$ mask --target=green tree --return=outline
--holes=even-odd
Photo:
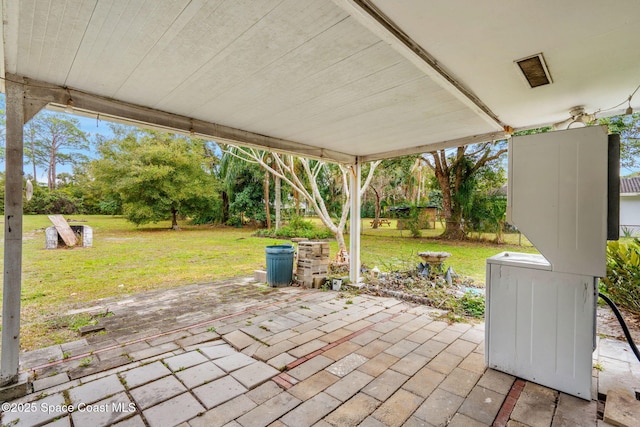
[[[638,162],[640,158],[640,113],[634,113],[631,115],[623,115],[605,118],[599,120],[599,124],[607,125],[610,133],[615,133],[620,134],[621,146],[621,167],[626,168],[633,168],[638,166]]]
[[[344,231],[350,208],[349,175],[352,171],[349,166],[339,165],[330,165],[322,161],[296,157],[289,155],[273,153],[268,157],[272,160],[267,163],[264,151],[256,149],[230,146],[233,150],[228,149],[224,150],[230,154],[250,163],[256,164],[273,175],[279,177],[304,198],[322,222],[334,235],[339,247],[337,258],[348,259],[348,253],[344,237]],[[339,212],[335,210],[327,203],[326,190],[328,184],[341,182],[340,188],[341,208]],[[370,182],[380,161],[375,161],[370,164],[368,172],[358,193],[362,196]],[[337,212],[338,216],[334,216]]]
[[[116,139],[101,142],[98,147],[101,158],[92,162],[90,171],[105,191],[114,193],[121,202],[123,213],[128,220],[139,225],[171,218],[173,229],[179,229],[177,221],[179,215],[200,215],[215,208],[215,185],[211,169],[211,160],[206,156],[211,152],[206,142],[155,131],[144,131],[128,130],[124,136],[122,131],[116,132]]]
[[[88,136],[79,129],[79,121],[61,114],[45,111],[41,111],[26,124],[25,131],[25,157],[33,164],[34,179],[37,178],[36,166],[43,166],[47,172],[47,183],[50,190],[56,189],[57,184],[57,166],[65,164],[76,164],[88,160],[84,152],[89,149]]]
[[[225,206],[224,221],[236,225],[241,225],[243,218],[263,222],[270,228],[270,185],[269,172],[262,169],[256,164],[249,163],[234,155],[235,147],[225,147],[220,164],[219,174],[224,183],[223,198],[226,202]],[[266,161],[268,153],[264,152]]]
[[[422,179],[421,170],[416,167],[416,160],[417,156],[407,156],[382,161],[370,183],[367,189],[367,194],[373,196],[374,212],[374,218],[372,228],[379,228],[381,211],[384,205],[407,202],[414,194],[417,200],[421,191],[420,184]]]
[[[463,239],[467,236],[462,224],[465,213],[472,209],[472,197],[476,184],[476,175],[482,168],[500,161],[501,156],[507,152],[506,141],[497,141],[465,146],[450,150],[443,149],[426,154],[422,156],[423,161],[434,173],[437,186],[441,192],[442,198],[442,211],[445,221],[445,230],[441,237],[448,239]]]

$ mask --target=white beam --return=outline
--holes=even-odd
[[[428,144],[400,150],[396,150],[359,157],[359,162],[365,163],[377,160],[383,160],[403,156],[432,152],[449,148],[454,148],[471,144],[481,143],[506,139],[510,136],[506,132],[501,131],[499,132],[495,132],[450,140],[432,144]]]
[[[361,180],[361,164],[358,162],[350,168],[350,192],[351,198],[350,203],[350,281],[357,284],[360,280],[360,269],[361,265],[360,254],[360,244],[361,220],[360,216],[361,208],[361,196],[360,192]]]
[[[23,138],[24,112],[24,90],[19,78],[12,77],[5,82],[6,94],[6,157],[4,229],[4,265],[3,288],[2,329],[2,349],[0,367],[0,386],[14,383],[18,377],[20,340],[20,309],[22,252],[23,180]]]
[[[355,156],[344,153],[308,145],[297,142],[255,133],[214,123],[203,121],[158,110],[111,99],[80,91],[30,79],[24,78],[26,103],[48,103],[54,109],[62,110],[71,107],[76,114],[102,118],[106,120],[190,135],[200,138],[214,140],[218,142],[253,147],[311,158],[346,164],[356,163]]]

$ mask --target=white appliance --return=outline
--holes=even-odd
[[[564,131],[515,137],[509,142],[508,200],[507,221],[516,226],[536,247],[542,255],[503,253],[487,259],[487,292],[485,358],[487,366],[584,399],[591,399],[592,353],[594,349],[597,293],[597,280],[606,274],[608,160],[608,138],[606,127],[588,127]]]

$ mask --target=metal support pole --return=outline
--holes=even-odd
[[[4,271],[3,294],[2,323],[2,348],[0,368],[0,387],[17,381],[18,375],[20,339],[20,306],[22,251],[23,179],[23,136],[24,114],[24,89],[22,84],[7,80],[6,85],[6,158],[4,230]]]
[[[360,189],[361,183],[361,167],[360,163],[356,163],[351,169],[350,180],[350,191],[351,197],[350,214],[350,279],[352,283],[358,283],[360,280],[360,269],[361,265],[360,256],[360,245],[361,217],[360,219],[361,203]]]

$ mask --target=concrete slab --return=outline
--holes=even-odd
[[[363,372],[372,376],[377,376],[386,371],[388,368],[396,363],[400,360],[398,357],[394,356],[384,353],[380,353],[359,367],[358,370]]]
[[[260,385],[280,373],[280,371],[262,362],[255,362],[231,372],[231,376],[241,383],[245,387],[250,390]]]
[[[391,370],[387,370],[378,376],[363,389],[363,392],[375,398],[380,401],[383,401],[389,398],[400,386],[406,382],[409,377]]]
[[[410,376],[414,374],[427,364],[429,360],[427,357],[420,355],[416,353],[410,353],[403,357],[393,365],[390,368],[396,371]]]
[[[207,357],[212,360],[218,359],[227,356],[232,355],[237,353],[235,349],[227,344],[222,345],[208,346],[204,346],[199,349]]]
[[[625,360],[608,358],[610,357],[600,356],[598,360],[603,369],[598,374],[598,390],[601,394],[608,395],[609,389],[616,389],[623,388],[632,394],[636,391],[640,391],[640,375],[636,374],[631,368],[631,364]],[[622,358],[626,358],[624,355]]]
[[[313,397],[305,401],[282,417],[282,421],[285,425],[292,426],[311,426],[335,409],[341,404],[341,402],[325,393],[318,393]]]
[[[146,427],[142,418],[138,415],[135,416],[131,417],[124,420],[116,423],[113,427]],[[50,427],[52,426],[47,426]]]
[[[244,427],[261,427],[269,425],[273,422],[289,412],[299,405],[302,402],[285,391],[275,396],[237,419],[237,422]]]
[[[491,390],[495,391],[501,394],[506,395],[511,388],[516,378],[506,373],[491,369],[487,369],[482,376],[478,382],[478,386],[484,387]]]
[[[184,392],[188,390],[173,376],[168,376],[131,390],[130,393],[135,402],[140,409],[145,409],[164,401]]]
[[[317,394],[321,392],[339,380],[339,378],[324,370],[315,374],[309,378],[296,384],[287,391],[289,393],[302,401],[308,400]]]
[[[191,390],[205,406],[208,409],[212,408],[221,404],[248,391],[242,384],[230,376],[226,376]]]
[[[506,396],[480,386],[475,386],[465,400],[459,409],[459,413],[477,421],[486,424],[491,425],[496,418],[504,401]]]
[[[357,370],[355,370],[344,377],[325,390],[326,392],[332,396],[344,402],[349,399],[376,378]]]
[[[222,336],[225,341],[238,350],[241,350],[256,342],[256,340],[250,336],[239,330],[234,331]]]
[[[381,404],[372,415],[376,419],[383,423],[384,425],[392,427],[401,427],[404,423],[422,403],[424,399],[403,389],[400,389]]]
[[[597,420],[597,401],[588,401],[562,393],[560,393],[556,410],[552,424],[552,427],[590,426],[596,425]],[[640,419],[640,413],[636,413],[635,420]],[[605,407],[605,417],[606,415],[606,405]],[[636,402],[639,406],[640,402]],[[610,401],[607,398],[607,403]]]
[[[458,395],[458,396],[465,397],[469,394],[479,380],[481,376],[480,374],[461,368],[455,368],[440,385],[439,387],[445,390]]]
[[[214,360],[213,363],[215,364],[226,372],[231,372],[243,367],[251,364],[256,362],[256,360],[242,353],[236,353]]]
[[[188,423],[190,427],[219,427],[223,426],[246,413],[258,405],[245,395],[241,395],[206,412],[195,418],[191,419]]]
[[[11,384],[0,387],[0,401],[4,402],[20,398],[27,395],[30,391],[30,385],[28,379],[27,373],[19,373],[16,382]]]
[[[290,354],[295,357],[300,358],[308,355],[326,346],[327,344],[326,342],[316,339],[314,339],[294,349],[289,351],[289,355]]]
[[[39,392],[48,388],[62,384],[71,381],[66,373],[59,373],[61,374],[54,375],[49,377],[43,378],[33,381],[32,386],[34,392]]]
[[[171,357],[163,359],[163,361],[166,365],[170,369],[175,372],[209,361],[210,360],[201,353],[197,351],[193,351],[181,354]]]
[[[222,377],[226,375],[226,373],[212,362],[210,361],[205,363],[191,367],[179,372],[175,373],[176,377],[185,384],[186,387],[193,388],[204,384]]]
[[[258,405],[263,403],[279,394],[283,391],[274,381],[269,381],[248,392],[245,395]]]
[[[184,393],[144,411],[143,413],[150,427],[156,427],[175,426],[192,418],[204,411],[203,407],[190,393]]]
[[[36,401],[19,402],[14,404],[9,404],[6,408],[3,404],[2,413],[2,426],[13,426],[18,427],[39,425],[55,419],[68,413],[67,408],[65,408],[65,400],[62,393],[57,393]]]
[[[441,389],[436,389],[422,404],[414,413],[413,415],[423,421],[425,421],[434,426],[441,425],[446,425],[454,416],[464,401],[464,398],[461,397]]]
[[[71,419],[68,415],[64,417],[60,418],[50,423],[45,424],[44,427],[71,427]],[[129,427],[144,427],[143,425],[141,426],[133,426],[133,425]]]
[[[268,364],[276,369],[280,370],[284,369],[284,367],[298,359],[286,353],[282,353],[272,358],[267,361]]]
[[[71,403],[78,405],[79,404],[90,404],[99,400],[101,400],[111,395],[125,391],[124,387],[121,383],[117,375],[111,375],[104,378],[93,381],[87,383],[71,389],[68,392]]]
[[[63,352],[59,344],[53,346],[47,347],[31,351],[26,353],[20,354],[20,365],[32,367],[46,364],[54,361],[63,360]]]
[[[365,363],[369,360],[365,357],[355,353],[351,353],[326,368],[327,371],[339,377],[343,377],[350,373]]]
[[[543,427],[551,424],[555,409],[558,392],[533,383],[527,383],[511,415],[511,419],[535,427]]]
[[[331,413],[325,418],[328,423],[334,426],[354,426],[358,425],[368,416],[380,405],[379,401],[363,393],[359,393],[344,403]]]
[[[604,421],[615,426],[626,427],[640,427],[640,401],[636,400],[634,396],[625,389],[610,389],[606,401],[604,415]]]
[[[325,368],[333,363],[333,360],[323,356],[319,355],[289,370],[288,374],[293,377],[300,381],[301,381],[311,376],[317,372]]]
[[[143,384],[145,384],[171,374],[171,371],[163,364],[159,360],[146,365],[126,371],[121,373],[121,377],[125,385],[129,388],[134,388]]]
[[[136,412],[136,406],[127,396],[124,392],[122,392],[88,406],[83,410],[74,411],[71,415],[74,426],[107,426],[131,416]]]

